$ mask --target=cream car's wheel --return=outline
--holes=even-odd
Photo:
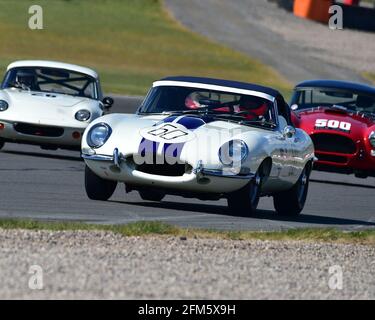
[[[117,182],[103,179],[95,174],[86,164],[85,171],[85,187],[87,195],[90,199],[95,200],[107,201],[113,194],[117,186]]]
[[[290,190],[277,194],[273,197],[274,199],[274,206],[278,214],[286,216],[296,216],[300,214],[304,207],[307,198],[309,183],[309,178],[311,171],[311,166],[309,163],[304,169],[297,183]]]
[[[165,196],[165,194],[164,193],[152,190],[140,190],[139,193],[142,199],[148,201],[153,201],[158,202],[162,200]]]
[[[260,198],[261,188],[264,176],[262,167],[260,168],[256,174],[256,175],[250,182],[250,183],[243,188],[229,195],[227,199],[229,210],[234,214],[247,215],[251,215],[255,214]]]

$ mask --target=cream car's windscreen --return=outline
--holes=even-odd
[[[36,92],[54,93],[85,97],[93,99],[97,99],[98,95],[98,91],[96,85],[96,80],[90,76],[80,73],[67,70],[51,68],[25,67],[21,67],[19,68],[14,68],[8,71],[2,85],[2,89],[10,88],[14,88]]]

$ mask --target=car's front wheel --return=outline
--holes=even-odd
[[[228,195],[227,199],[229,210],[234,214],[244,215],[249,216],[255,214],[260,198],[261,188],[264,176],[262,168],[260,168],[253,179],[243,188],[229,195]]]
[[[307,198],[309,183],[309,179],[311,171],[311,166],[309,163],[304,169],[296,184],[289,190],[278,194],[274,195],[274,206],[278,214],[285,216],[296,216],[300,214],[304,207]]]
[[[98,200],[105,201],[109,199],[113,194],[117,186],[117,182],[103,179],[95,174],[86,164],[85,171],[85,189],[88,197],[93,200]]]

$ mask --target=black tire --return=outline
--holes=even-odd
[[[264,174],[262,166],[258,171],[255,177],[243,188],[227,196],[227,201],[230,212],[237,215],[248,216],[254,215],[256,211],[259,202],[261,191],[262,184],[264,179]]]
[[[117,186],[117,182],[103,179],[95,174],[86,164],[85,171],[85,188],[87,196],[92,200],[107,201],[113,194]]]
[[[311,171],[311,166],[309,163],[304,169],[298,181],[290,190],[274,195],[274,206],[276,211],[279,215],[286,216],[298,216],[302,211],[304,207],[307,198],[309,183],[309,179]]]
[[[165,194],[154,190],[141,190],[139,191],[140,197],[144,200],[149,201],[160,202],[165,196]]]
[[[5,143],[4,141],[0,139],[0,150],[4,147]]]

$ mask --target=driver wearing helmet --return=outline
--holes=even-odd
[[[248,120],[252,120],[258,118],[265,117],[268,111],[268,107],[266,102],[262,99],[257,97],[242,96],[239,103],[239,108],[242,113],[243,111],[244,117]]]
[[[22,71],[24,70],[17,72],[15,84],[20,87],[23,88],[25,87],[31,90],[36,90],[37,88],[37,78],[35,73],[28,71]]]
[[[254,120],[266,116],[268,109],[267,103],[264,100],[264,99],[252,96],[242,96],[239,101],[237,105],[230,106],[224,103],[219,107],[212,110],[219,112],[223,112],[228,113],[232,112],[237,113],[241,113],[246,120]],[[185,100],[185,104],[186,108],[194,110],[202,107],[201,101],[208,99],[199,92],[194,92],[187,96]]]
[[[199,93],[195,92],[186,97],[185,102],[185,104],[186,108],[194,110],[197,109],[201,108],[202,106],[199,101],[205,99],[205,97]]]

